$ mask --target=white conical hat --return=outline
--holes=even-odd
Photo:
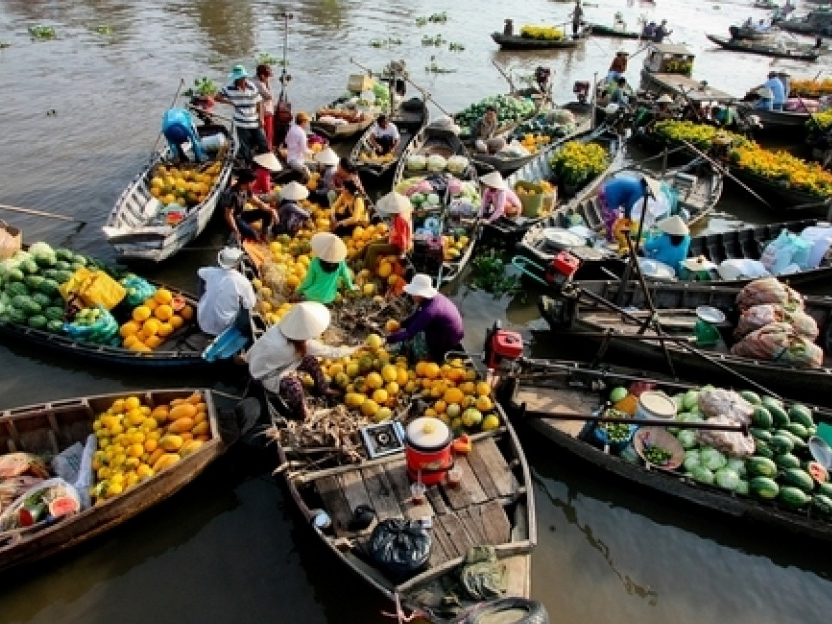
[[[282,170],[282,166],[276,156],[271,151],[266,153],[260,154],[254,157],[253,160],[256,164],[274,172],[278,172]]]
[[[230,247],[226,247],[219,252],[218,257],[218,264],[221,268],[230,269],[236,267],[241,261],[243,257],[243,251],[238,248]]]
[[[325,165],[330,166],[337,165],[340,159],[336,153],[330,147],[326,147],[317,154],[315,155],[314,160],[319,163]]]
[[[677,215],[672,216],[656,222],[656,227],[662,231],[670,235],[684,236],[689,234],[689,228],[681,218]]]
[[[330,313],[326,306],[317,302],[306,301],[294,305],[278,324],[281,333],[290,340],[308,340],[319,336],[328,328],[330,321]]]
[[[347,254],[347,248],[345,244],[337,235],[326,232],[318,232],[310,239],[310,245],[312,250],[320,260],[336,263],[345,259]]]
[[[493,171],[480,178],[481,183],[492,188],[499,189],[503,190],[507,188],[505,181],[500,173],[496,171]]]
[[[307,188],[296,181],[292,181],[284,186],[280,191],[280,198],[292,201],[297,201],[305,199],[309,196],[309,192]]]
[[[396,192],[391,192],[379,199],[375,206],[378,211],[389,214],[398,214],[405,210],[412,210],[412,205],[409,198]]]
[[[657,199],[661,199],[661,182],[647,175],[643,175],[642,177],[653,198]]]

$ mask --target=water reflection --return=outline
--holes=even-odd
[[[255,52],[256,28],[254,9],[250,3],[230,2],[223,0],[195,0],[184,4],[171,4],[166,6],[166,11],[186,15],[195,19],[198,27],[204,32],[202,43],[221,56],[234,58],[249,57]]]

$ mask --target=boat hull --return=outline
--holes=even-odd
[[[491,36],[494,41],[503,49],[512,50],[573,49],[584,44],[586,37],[572,38],[567,37],[559,40],[540,40],[527,38],[519,36],[510,36],[494,32]]]
[[[705,36],[714,43],[727,50],[743,52],[777,58],[787,58],[796,60],[811,61],[816,61],[819,55],[815,52],[792,48],[781,49],[774,45],[767,45],[761,41],[751,40],[747,41],[743,40],[741,41],[709,34]]]

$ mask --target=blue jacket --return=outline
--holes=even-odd
[[[625,217],[629,218],[634,204],[638,199],[643,199],[646,193],[645,186],[641,178],[637,178],[628,176],[623,176],[614,178],[603,185],[604,196],[606,205],[613,210],[623,208]]]
[[[651,236],[644,243],[643,248],[645,256],[663,263],[673,268],[678,275],[681,267],[680,263],[687,257],[691,239],[689,235],[684,237],[683,241],[677,246],[673,246],[670,241],[670,236],[665,233],[661,233],[657,236]]]
[[[181,108],[171,108],[164,114],[162,124],[162,131],[169,144],[170,149],[174,154],[178,153],[176,148],[183,143],[187,141],[191,143],[194,153],[198,161],[204,161],[208,159],[207,155],[202,147],[194,121],[189,111]]]

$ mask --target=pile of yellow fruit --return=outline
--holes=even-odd
[[[202,171],[192,167],[159,164],[150,175],[150,189],[151,195],[159,200],[166,207],[171,204],[177,204],[181,206],[195,206],[203,201],[217,182],[222,166],[220,162],[215,162]]]
[[[139,352],[148,352],[158,347],[167,340],[170,335],[193,319],[194,311],[190,305],[185,304],[180,310],[176,311],[173,306],[173,293],[167,289],[161,287],[154,294],[140,305],[135,307],[132,312],[132,318],[121,326],[119,330],[124,348]]]
[[[541,40],[560,40],[564,38],[564,31],[556,27],[543,25],[523,25],[521,28],[521,37],[525,38]]]
[[[535,133],[526,133],[520,142],[527,151],[531,154],[537,153],[543,146],[548,145],[551,141],[551,137],[545,134]]]
[[[464,235],[460,236],[447,235],[443,235],[444,259],[446,261],[452,261],[457,259],[462,255],[469,244],[470,238]]]
[[[466,367],[462,359],[455,359],[443,365],[425,361],[418,362],[413,369],[408,368],[407,358],[394,358],[382,347],[383,341],[380,336],[372,334],[367,337],[364,347],[351,356],[338,359],[323,359],[322,364],[325,374],[332,385],[345,391],[344,404],[350,409],[375,422],[383,422],[393,416],[393,409],[407,398],[417,396],[429,402],[431,406],[424,412],[424,416],[438,418],[447,424],[456,432],[479,430],[488,431],[496,428],[501,424],[491,397],[491,386],[478,378],[476,371]],[[389,319],[384,330],[391,333],[399,329],[398,321]]]
[[[98,442],[98,449],[94,454],[92,464],[97,479],[90,492],[97,502],[118,496],[198,450],[212,436],[207,406],[199,391],[187,397],[175,399],[169,404],[153,406],[145,404],[136,396],[117,399],[106,411],[98,415],[93,423],[93,430]]]
[[[395,156],[392,152],[381,155],[377,154],[373,151],[366,150],[359,153],[358,161],[373,164],[382,164],[389,163],[395,160]]]
[[[388,228],[385,222],[381,222],[373,225],[359,226],[354,229],[352,235],[343,239],[347,247],[348,255],[348,259],[353,259],[363,250],[366,245],[378,239],[386,239],[388,235]]]

